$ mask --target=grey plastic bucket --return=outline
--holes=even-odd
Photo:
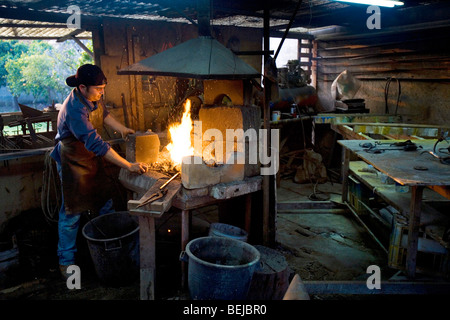
[[[220,223],[213,223],[210,225],[210,229],[208,234],[209,236],[222,237],[234,239],[239,240],[246,242],[247,242],[248,234],[245,230],[228,224]]]
[[[228,238],[212,237],[201,237],[193,240],[188,243],[184,252],[181,253],[180,260],[188,262],[188,286],[191,299],[198,300],[245,300],[249,289],[254,272],[259,267],[260,253],[254,246],[242,241]]]
[[[96,273],[100,281],[111,286],[118,286],[130,284],[139,277],[139,227],[137,218],[131,215],[127,212],[116,212],[102,215],[91,220],[83,227],[82,232],[83,236],[87,239],[89,251],[93,262]]]

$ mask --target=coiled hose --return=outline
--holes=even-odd
[[[50,223],[57,223],[59,217],[59,213],[62,202],[61,187],[61,183],[59,175],[56,169],[56,163],[50,155],[51,151],[47,151],[45,155],[43,177],[43,183],[41,195],[41,205],[43,213],[46,219]]]

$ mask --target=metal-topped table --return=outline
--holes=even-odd
[[[371,165],[376,169],[390,177],[399,184],[410,187],[411,191],[411,197],[409,207],[409,219],[408,240],[406,270],[408,276],[414,279],[416,271],[416,262],[418,247],[418,240],[420,221],[422,197],[424,188],[427,187],[432,189],[450,200],[450,166],[443,163],[438,159],[427,152],[432,151],[437,140],[418,139],[413,141],[418,148],[412,151],[407,151],[391,144],[402,141],[396,140],[339,140],[338,143],[344,147],[342,166],[343,187],[342,200],[347,203],[348,191],[348,183],[347,178],[349,170],[349,163],[351,155],[355,154],[361,159]],[[373,152],[374,148],[368,148],[366,144],[374,144],[379,141],[378,149],[387,149],[379,153]]]

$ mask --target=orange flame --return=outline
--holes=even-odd
[[[190,100],[188,99],[185,104],[185,110],[183,114],[181,123],[174,124],[169,127],[169,130],[171,141],[166,147],[170,154],[171,159],[175,166],[180,165],[183,157],[195,154],[191,142],[191,132],[193,128],[193,125],[190,112],[191,104]]]

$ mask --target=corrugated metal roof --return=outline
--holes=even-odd
[[[75,29],[71,29],[67,27],[67,24],[63,23],[59,23],[39,22],[23,20],[9,19],[0,18],[0,39],[26,39],[35,40],[40,39],[44,40],[51,39],[56,39],[69,36]],[[91,39],[92,37],[91,32],[79,30],[76,36],[80,39]]]
[[[263,28],[263,15],[266,4],[270,12],[270,26],[272,31],[284,31],[297,7],[301,3],[291,26],[291,30],[301,27],[311,29],[335,25],[366,28],[365,19],[367,19],[366,6],[326,0],[273,0],[267,1],[253,0],[136,0],[0,0],[0,16],[3,22],[0,31],[0,38],[7,38],[18,37],[26,39],[43,38],[51,38],[56,39],[69,34],[75,30],[63,27],[72,12],[68,11],[70,6],[76,6],[80,11],[82,19],[81,28],[92,31],[100,26],[103,18],[108,17],[112,18],[192,23],[196,24],[198,12],[202,6],[198,4],[211,1],[211,25],[226,25],[244,27]],[[448,10],[449,6],[447,0],[404,0],[405,5],[399,8],[391,8],[387,11],[383,11],[383,24],[391,26],[399,26],[411,23],[410,19],[419,20],[413,23],[426,22],[434,22],[434,15],[420,15],[413,17],[421,8],[433,7],[437,10]],[[29,21],[46,21],[50,27],[43,26],[39,24],[28,26]],[[77,35],[78,38],[91,36],[87,33]],[[419,10],[412,11],[407,9],[419,7]],[[14,22],[19,25],[13,27]]]

